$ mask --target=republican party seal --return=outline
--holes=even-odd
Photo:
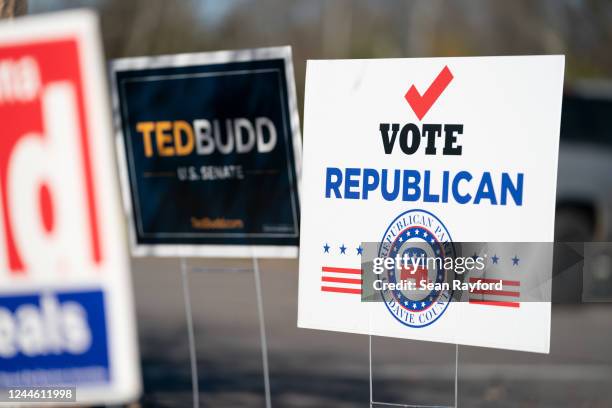
[[[386,270],[380,276],[383,282],[397,283],[412,280],[417,289],[412,290],[384,289],[380,291],[384,302],[391,315],[402,324],[415,328],[423,328],[436,322],[445,312],[453,297],[452,280],[456,277],[453,269],[444,269],[444,263],[431,261],[436,258],[443,259],[455,256],[455,249],[449,232],[440,219],[430,212],[419,209],[404,211],[390,223],[383,236],[379,247],[378,256],[382,258],[399,256],[404,258],[406,254],[412,263],[407,270],[402,263]],[[445,285],[436,285],[444,282],[450,283],[448,288],[444,289]],[[420,288],[426,285],[432,286],[432,290]],[[430,262],[417,261],[419,258]]]

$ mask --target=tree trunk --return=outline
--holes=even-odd
[[[13,18],[27,13],[27,0],[0,0],[0,18]]]

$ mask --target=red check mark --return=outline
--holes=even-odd
[[[420,121],[436,101],[449,84],[453,78],[453,75],[447,66],[445,66],[422,96],[413,84],[405,95],[405,98]]]

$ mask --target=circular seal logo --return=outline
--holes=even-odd
[[[380,258],[393,258],[402,260],[383,272],[380,277],[382,281],[397,285],[400,289],[389,290],[387,285],[380,291],[387,309],[396,320],[409,327],[422,328],[434,323],[446,310],[453,296],[452,283],[455,274],[453,270],[444,268],[444,259],[455,256],[455,250],[450,234],[443,223],[433,214],[425,210],[415,209],[402,213],[391,222],[384,234],[378,252]]]

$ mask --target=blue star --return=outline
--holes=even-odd
[[[330,246],[326,243],[323,247],[324,251],[324,253],[329,253]]]
[[[363,248],[360,246],[356,248],[357,252],[357,255],[362,255],[363,252]]]
[[[495,264],[497,264],[499,259],[495,253],[494,256],[490,259],[492,259],[492,263]]]
[[[339,248],[341,252],[341,254],[345,254],[346,253],[346,249],[347,249],[344,245],[343,243],[341,247],[340,245],[340,248]]]
[[[473,256],[472,254],[472,258],[475,262],[478,257],[476,252],[474,252]]]
[[[516,254],[515,257],[512,258],[512,262],[513,266],[514,266],[518,265],[519,261],[519,259]]]

